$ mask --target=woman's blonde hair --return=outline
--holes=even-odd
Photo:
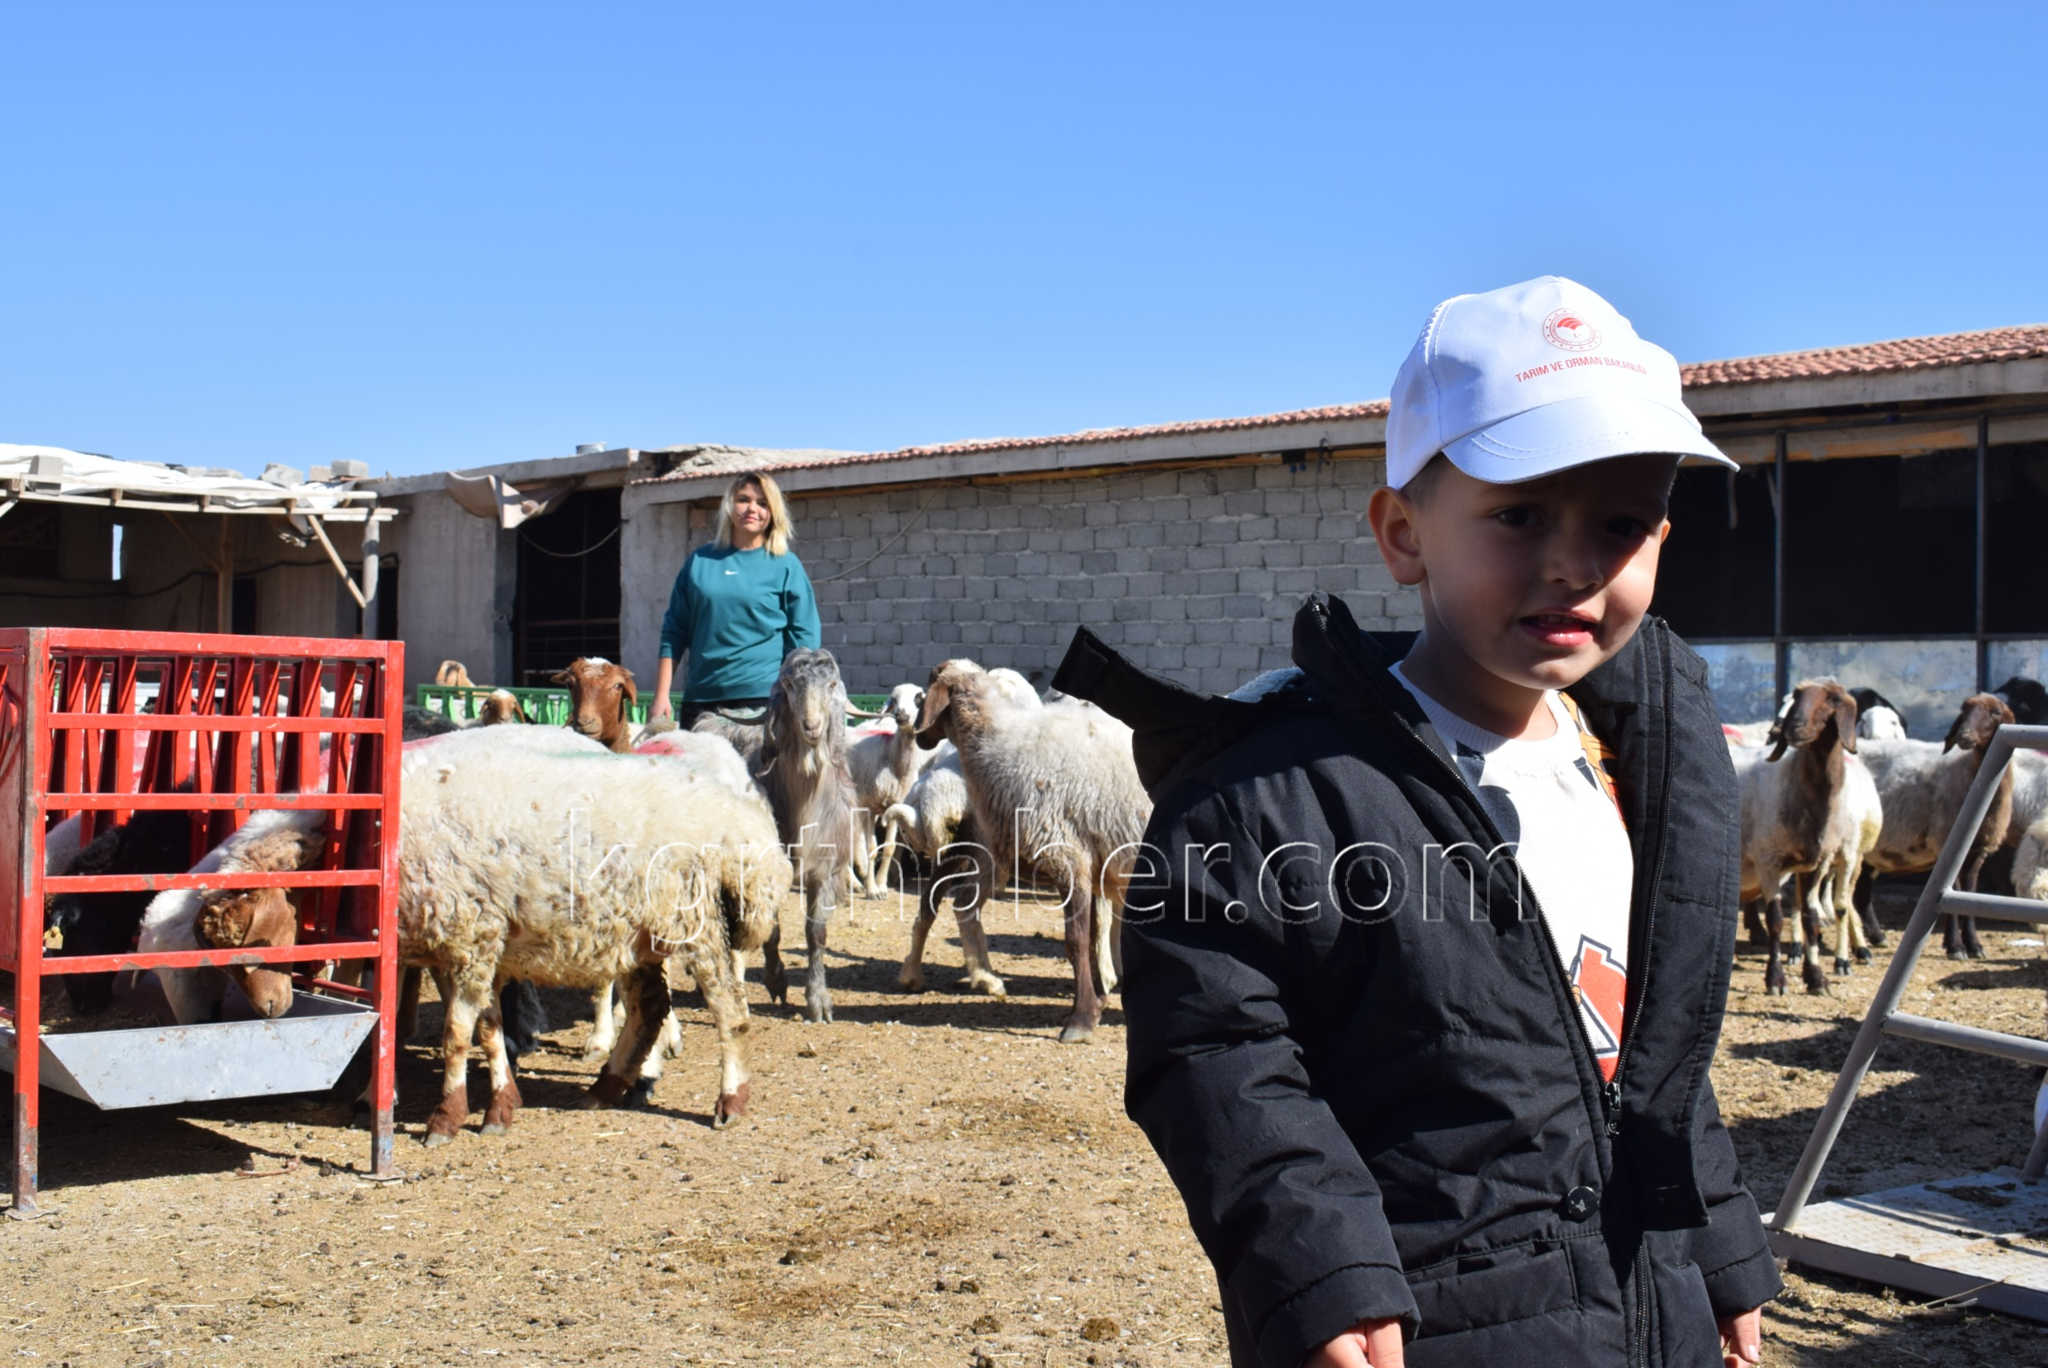
[[[714,538],[718,545],[731,547],[735,496],[745,484],[754,483],[760,488],[771,515],[765,546],[770,554],[778,556],[785,554],[794,535],[793,524],[782,493],[773,478],[761,472],[748,472],[737,477],[727,489],[718,508]]]

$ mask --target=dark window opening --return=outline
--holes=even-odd
[[[2048,577],[2044,572],[2044,532],[2048,532],[2048,442],[1991,447],[1987,453],[1986,630],[1991,633],[2048,633],[2048,594],[2042,593]]]
[[[1787,473],[1786,631],[1789,636],[1813,638],[1852,636],[1970,633],[1974,627],[1975,452],[1947,451],[1912,457],[1862,458],[1790,463]]]
[[[1772,629],[1772,555],[1774,524],[1769,468],[1752,466],[1735,473],[1720,467],[1686,467],[1678,473],[1672,493],[1669,515],[1672,527],[1661,551],[1654,609],[1685,637],[1769,637]]]
[[[398,629],[399,573],[395,557],[385,556],[379,560],[379,580],[376,599],[372,607],[375,617],[375,631],[366,634],[363,609],[355,607],[356,636],[379,640],[400,640]],[[361,565],[351,565],[351,572],[361,586]],[[349,606],[354,607],[353,596],[349,596]]]
[[[620,497],[617,488],[580,491],[543,516],[524,522],[517,530],[517,595],[514,614],[514,671],[521,686],[547,685],[550,676],[579,656],[602,656],[616,660],[620,652]]]
[[[62,511],[58,505],[21,500],[16,502],[5,517],[0,519],[0,576],[46,579],[60,578],[61,523]]]
[[[258,577],[254,575],[241,575],[234,578],[231,589],[230,618],[230,632],[243,635],[256,634],[258,630]]]

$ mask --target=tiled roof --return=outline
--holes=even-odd
[[[710,448],[670,473],[637,483],[672,482],[751,469],[806,469],[869,464],[927,457],[1078,447],[1138,439],[1379,418],[1387,416],[1389,401],[1379,400],[1250,416],[1120,428],[1094,429],[1060,435],[969,440],[870,453],[771,452]],[[2048,357],[2048,325],[2032,325],[1696,363],[1681,367],[1683,384],[1689,389],[1749,383],[1868,374],[1979,363]]]
[[[1783,353],[1692,364],[1681,368],[1687,389],[1718,385],[1883,373],[1917,369],[2048,357],[2048,325],[2031,325]]]

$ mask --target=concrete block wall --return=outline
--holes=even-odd
[[[922,682],[933,663],[956,654],[1017,669],[1043,688],[1080,624],[1149,670],[1204,690],[1227,690],[1259,671],[1289,664],[1292,618],[1308,592],[1341,595],[1366,627],[1419,627],[1417,594],[1392,583],[1364,521],[1365,502],[1383,477],[1377,460],[1340,460],[1294,472],[1277,463],[1152,472],[1140,469],[1068,479],[792,498],[798,550],[818,592],[824,636],[854,692],[880,692],[903,680]],[[692,545],[709,531],[664,515],[665,569],[657,576],[633,575],[636,513],[628,513],[627,642],[633,669],[656,655],[655,634],[681,550],[669,538],[687,533]]]

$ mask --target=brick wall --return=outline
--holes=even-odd
[[[1292,617],[1306,594],[1319,590],[1342,596],[1366,627],[1419,627],[1419,600],[1390,580],[1364,521],[1365,502],[1382,477],[1379,461],[1353,459],[1311,464],[1297,474],[1279,464],[1095,476],[970,487],[928,487],[850,496],[825,494],[792,499],[800,553],[817,589],[825,644],[837,656],[853,692],[879,692],[905,679],[921,682],[936,661],[955,654],[1018,670],[1043,687],[1077,626],[1084,624],[1143,667],[1203,690],[1227,690],[1260,670],[1288,664]],[[652,635],[683,551],[672,538],[680,520],[669,514],[659,556],[667,570],[629,579],[629,664],[658,653]],[[704,510],[690,510],[689,544],[707,536]]]

